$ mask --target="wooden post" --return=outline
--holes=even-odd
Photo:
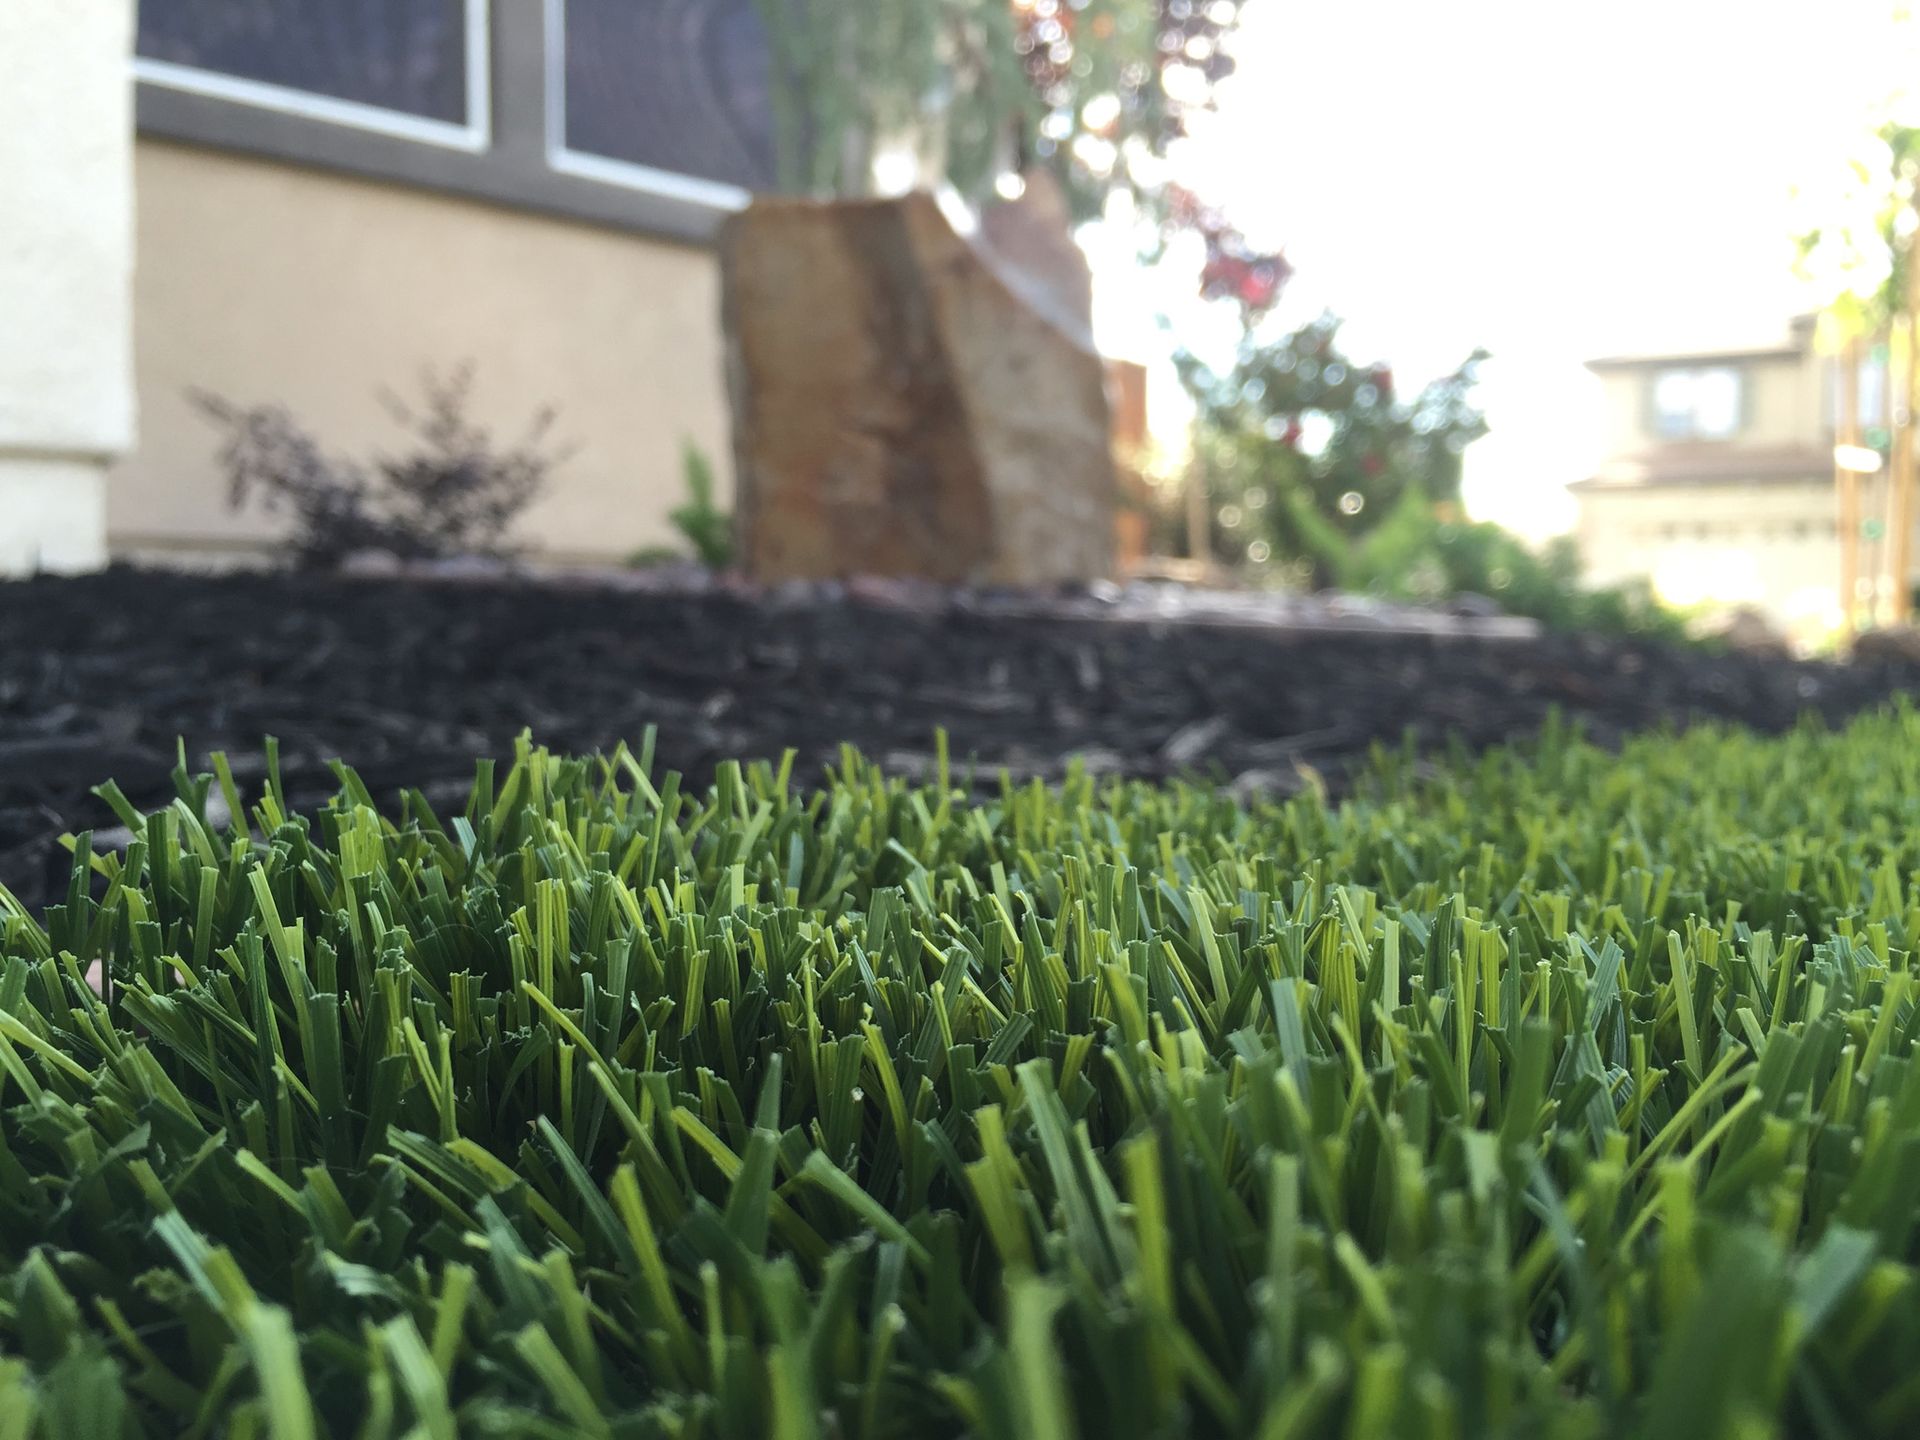
[[[1841,353],[1835,434],[1836,450],[1835,476],[1838,493],[1839,588],[1838,593],[1843,643],[1850,644],[1854,637],[1859,572],[1860,506],[1860,472],[1839,461],[1839,446],[1860,446],[1859,407],[1860,341],[1850,337]]]
[[[1905,315],[1896,315],[1890,325],[1887,370],[1889,432],[1891,438],[1884,499],[1884,525],[1876,585],[1876,618],[1881,624],[1900,624],[1906,617],[1901,595],[1906,553],[1902,531],[1911,524],[1906,501],[1906,479],[1912,460],[1911,429],[1911,333]]]
[[[1888,501],[1888,553],[1892,590],[1889,620],[1896,625],[1906,623],[1912,610],[1909,574],[1913,520],[1914,416],[1915,344],[1915,317],[1920,311],[1920,242],[1909,242],[1905,294],[1894,324],[1890,367],[1898,376],[1893,403],[1893,429]]]
[[[1212,566],[1209,503],[1203,463],[1197,455],[1189,460],[1186,493],[1186,517],[1189,553],[1197,573],[1209,574]]]
[[[1891,475],[1891,457],[1873,476],[1865,487],[1864,511],[1877,519],[1871,521],[1876,533],[1864,538],[1863,571],[1870,583],[1866,606],[1867,628],[1876,628],[1884,622],[1884,606],[1889,588],[1886,582],[1886,559],[1890,542],[1886,524]],[[1877,339],[1874,347],[1879,359],[1880,380],[1877,411],[1880,430],[1888,437],[1892,436],[1895,405],[1895,369],[1893,332],[1890,325]]]
[[[1115,511],[1115,546],[1116,574],[1126,576],[1137,572],[1145,558],[1149,539],[1149,492],[1143,469],[1148,440],[1146,373],[1144,365],[1133,361],[1113,359],[1106,363],[1115,465],[1120,492]]]

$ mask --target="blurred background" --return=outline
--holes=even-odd
[[[117,559],[190,567],[400,565],[511,555],[531,570],[728,570],[761,582],[877,574],[961,584],[1155,583],[1259,595],[1330,595],[1817,652],[1904,631],[1915,579],[1912,402],[1918,33],[1903,4],[1627,0],[1590,12],[1501,0],[1325,6],[1266,0],[16,0],[0,9],[0,571],[87,570]]]

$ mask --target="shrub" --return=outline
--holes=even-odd
[[[1509,613],[1538,619],[1550,629],[1651,637],[1678,644],[1689,639],[1685,615],[1661,605],[1648,586],[1588,587],[1581,582],[1576,542],[1569,536],[1555,537],[1539,552],[1497,524],[1445,517],[1417,488],[1408,490],[1381,525],[1337,560],[1337,574],[1344,587],[1427,603],[1469,593],[1490,597]]]
[[[726,765],[698,798],[633,754],[568,761],[523,744],[504,774],[484,763],[462,814],[439,817],[413,792],[386,819],[352,771],[320,814],[290,815],[273,775],[249,812],[220,756],[210,777],[177,770],[178,803],[144,819],[103,786],[135,835],[124,856],[79,854],[69,898],[37,920],[0,895],[0,1410],[12,1435],[1170,1436],[1722,1437],[1910,1434],[1920,1415],[1909,1359],[1920,1342],[1920,1096],[1913,949],[1920,936],[1920,717],[1905,707],[1832,736],[1809,727],[1779,740],[1700,730],[1603,753],[1554,728],[1533,749],[1429,769],[1384,753],[1352,802],[1239,806],[1210,790],[1069,780],[965,802],[949,775],[911,789],[849,755],[824,790],[797,794],[782,767]],[[205,819],[216,785],[232,823]]]
[[[382,397],[389,412],[415,444],[409,453],[367,464],[328,454],[282,405],[242,406],[203,391],[192,397],[203,412],[226,432],[219,459],[227,474],[230,504],[236,509],[257,498],[268,510],[290,513],[294,525],[288,546],[295,566],[310,570],[336,569],[357,553],[384,552],[409,560],[469,556],[503,557],[511,552],[504,538],[513,521],[537,496],[565,452],[546,448],[555,413],[550,407],[537,412],[521,441],[499,450],[489,432],[466,418],[473,371],[464,365],[444,379],[431,372],[423,376],[424,404],[417,412],[389,393]]]
[[[1488,430],[1474,393],[1485,352],[1475,350],[1454,370],[1409,397],[1398,392],[1390,366],[1362,363],[1340,350],[1340,319],[1325,314],[1298,329],[1275,336],[1267,326],[1247,331],[1229,369],[1216,372],[1188,353],[1176,356],[1181,378],[1195,404],[1194,461],[1207,483],[1213,510],[1210,549],[1230,564],[1297,577],[1317,587],[1336,583],[1350,551],[1382,525],[1411,491],[1445,502],[1459,498],[1465,449]]]

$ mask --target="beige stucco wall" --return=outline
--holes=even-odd
[[[410,189],[142,138],[136,146],[139,265],[135,290],[137,379],[143,418],[141,448],[112,473],[107,516],[115,552],[265,553],[278,522],[266,515],[229,512],[214,457],[219,436],[186,397],[196,386],[240,403],[283,402],[329,450],[362,456],[393,448],[400,437],[376,393],[383,387],[416,399],[421,368],[475,364],[473,416],[510,439],[548,402],[561,411],[554,435],[578,447],[522,522],[521,534],[555,561],[604,562],[673,538],[665,515],[683,496],[681,441],[690,440],[710,457],[727,499],[731,472],[720,341],[717,263],[708,251]]]
[[[8,0],[0,5],[0,576],[37,569],[85,569],[103,561],[102,491],[106,462],[130,443],[133,427],[129,286],[132,263],[130,0]]]
[[[1585,572],[1593,584],[1610,585],[1645,577],[1667,602],[1684,607],[1745,603],[1755,605],[1796,637],[1814,642],[1832,631],[1840,621],[1837,599],[1839,560],[1836,493],[1830,481],[1812,481],[1802,484],[1589,488],[1580,491],[1579,543]],[[1862,514],[1885,514],[1885,485],[1872,481],[1862,489]],[[1920,557],[1920,525],[1913,554]]]

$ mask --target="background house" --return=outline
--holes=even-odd
[[[1840,561],[1834,467],[1835,366],[1813,348],[1811,319],[1800,319],[1781,342],[1756,347],[1614,357],[1589,362],[1604,387],[1607,458],[1592,476],[1575,484],[1580,550],[1589,581],[1600,585],[1647,579],[1663,600],[1680,606],[1750,604],[1797,637],[1815,639],[1838,626]],[[1884,375],[1872,369],[1862,376],[1861,405],[1869,426],[1883,423]],[[1885,485],[1876,475],[1863,488],[1863,515],[1884,516]]]

